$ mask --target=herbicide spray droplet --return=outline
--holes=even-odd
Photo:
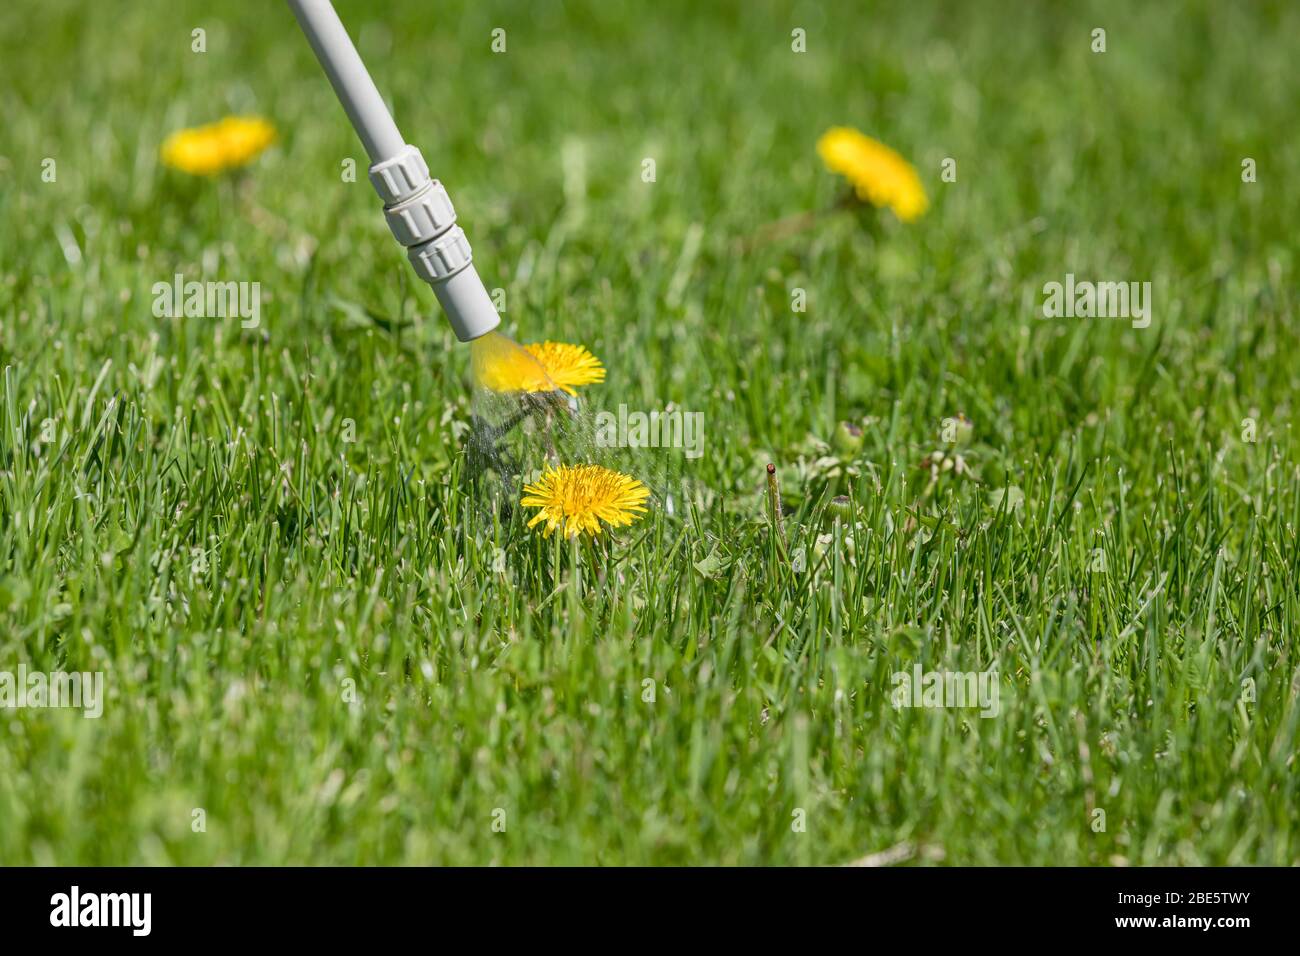
[[[545,368],[532,353],[501,333],[494,331],[471,341],[471,362],[474,385],[472,451],[471,461],[473,473],[492,472],[509,485],[534,472],[555,454],[552,433],[555,413],[570,410],[565,395],[555,387]]]

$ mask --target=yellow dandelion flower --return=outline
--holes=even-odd
[[[928,199],[915,168],[893,149],[851,128],[833,127],[821,136],[816,145],[817,152],[829,170],[845,177],[854,188],[858,198],[877,207],[888,206],[901,221],[913,222],[928,210]]]
[[[558,387],[570,395],[576,395],[574,387],[605,381],[605,370],[599,360],[585,346],[547,341],[542,343],[528,343],[523,347],[541,363],[554,387]]]
[[[472,352],[474,376],[478,384],[497,392],[549,392],[558,388],[571,395],[576,395],[575,387],[604,381],[605,371],[599,360],[583,346],[556,342],[530,343],[520,346],[494,332],[474,340]]]
[[[275,128],[267,121],[259,117],[244,117],[230,116],[213,123],[172,133],[164,142],[160,151],[162,161],[168,166],[193,175],[208,176],[245,165],[264,150],[275,138]]]
[[[630,525],[646,511],[644,504],[650,492],[639,480],[599,465],[547,467],[537,481],[526,486],[521,505],[541,509],[528,523],[529,528],[545,521],[544,533],[547,537],[558,528],[569,538],[584,532],[594,535],[600,535],[602,521],[613,527]]]

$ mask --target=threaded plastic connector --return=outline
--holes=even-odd
[[[456,214],[445,189],[438,180],[432,180],[423,190],[404,202],[385,208],[385,214],[390,230],[399,243],[407,247],[416,246],[434,239],[456,223]]]
[[[472,260],[472,252],[464,232],[459,226],[454,226],[444,234],[433,240],[408,249],[408,257],[420,277],[430,283],[443,281],[465,268]]]
[[[413,197],[431,181],[429,169],[418,147],[407,144],[393,156],[369,167],[369,179],[386,206],[396,205]]]

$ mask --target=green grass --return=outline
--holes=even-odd
[[[605,361],[608,382],[584,390],[589,409],[683,407],[705,413],[705,456],[643,452],[645,475],[688,485],[603,550],[571,547],[493,519],[466,467],[468,358],[385,230],[360,148],[285,7],[274,2],[110,4],[53,0],[0,8],[0,362],[0,670],[104,670],[109,696],[101,720],[50,710],[0,710],[0,863],[615,863],[836,864],[909,843],[912,863],[1300,863],[1299,475],[1291,419],[1299,390],[1295,231],[1295,4],[971,4],[488,2],[339,4],[403,130],[450,189],[488,285],[507,289],[505,329],[519,339],[581,341]],[[745,253],[736,244],[768,221],[832,203],[841,188],[812,152],[821,131],[855,124],[915,161],[934,205],[918,224],[844,214]],[[276,122],[281,141],[241,177],[192,182],[157,165],[165,134],[230,112],[259,112]],[[1154,282],[1152,324],[1040,317],[1041,287],[1065,277]],[[151,286],[175,275],[262,283],[262,323],[153,317]],[[925,669],[999,672],[1001,714],[892,707],[892,673]],[[944,478],[930,495],[919,462],[941,445],[940,420],[961,410],[975,420],[974,481]],[[777,462],[789,505],[784,554],[765,513],[764,464]],[[824,446],[841,420],[866,424],[863,448],[831,462]],[[856,502],[837,524],[826,503],[839,493]],[[695,259],[681,255],[693,223],[705,229]],[[994,505],[1006,484],[1024,493],[1016,510]],[[490,53],[492,28],[507,29],[507,54]],[[790,52],[792,28],[808,30],[808,53]],[[1241,183],[1241,158],[1256,159],[1258,183]],[[939,181],[944,157],[958,160],[957,183]],[[207,53],[190,52],[193,28],[207,28]],[[340,180],[345,157],[362,167],[359,183]],[[791,289],[807,290],[808,312],[791,312]],[[1089,51],[1096,26],[1107,28],[1107,53]]]

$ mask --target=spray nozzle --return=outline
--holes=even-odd
[[[456,213],[442,184],[432,178],[420,150],[404,141],[374,83],[329,0],[287,0],[372,161],[368,177],[384,203],[385,216],[395,238],[402,244],[415,271],[432,287],[460,342],[476,340],[499,326],[499,316],[473,264],[471,248],[463,230],[456,223]]]

